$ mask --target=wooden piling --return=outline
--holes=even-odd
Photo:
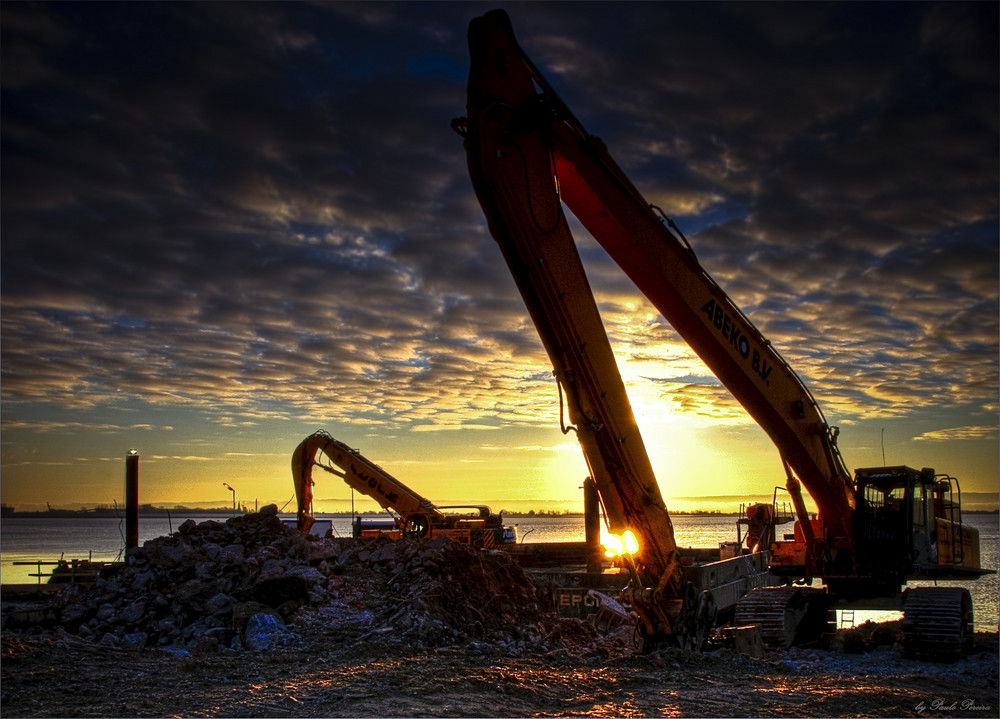
[[[138,546],[138,473],[139,459],[138,450],[130,449],[126,456],[126,482],[125,493],[126,515],[126,555]]]
[[[602,569],[602,548],[600,542],[600,503],[595,481],[590,476],[584,480],[583,488],[584,492],[584,511],[586,558],[586,567],[588,573],[600,573]]]

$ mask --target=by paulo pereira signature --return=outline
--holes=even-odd
[[[982,703],[972,699],[953,700],[939,699],[933,699],[928,702],[921,700],[914,708],[917,713],[921,713],[928,710],[935,711],[978,711],[987,712],[993,710],[993,705]]]

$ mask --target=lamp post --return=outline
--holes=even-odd
[[[235,490],[227,483],[223,482],[223,485],[232,492],[233,498],[233,514],[235,517],[236,511],[236,499]]]

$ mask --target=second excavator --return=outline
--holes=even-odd
[[[516,529],[512,526],[504,526],[502,513],[494,514],[488,506],[437,506],[417,493],[377,464],[322,429],[305,438],[294,450],[291,464],[297,504],[297,527],[302,532],[308,532],[315,521],[313,514],[313,468],[319,468],[341,478],[353,489],[373,499],[383,508],[394,513],[390,527],[374,526],[371,531],[395,538],[404,537],[429,538],[445,535],[454,540],[484,549],[516,544]],[[325,456],[331,464],[319,462],[321,456]]]

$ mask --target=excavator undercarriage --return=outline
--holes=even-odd
[[[902,613],[902,650],[905,656],[940,661],[954,661],[970,651],[974,634],[972,598],[969,590],[959,587],[909,587],[886,601],[875,602],[871,606],[880,610],[896,610]],[[766,647],[775,649],[814,644],[830,634],[837,627],[835,610],[838,606],[865,607],[866,603],[849,600],[818,587],[778,586],[751,591],[738,602],[735,614],[735,627],[756,627]]]

